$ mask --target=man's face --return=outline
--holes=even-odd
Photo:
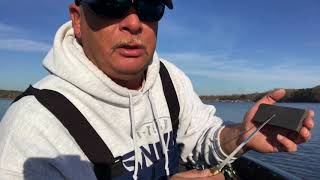
[[[138,79],[142,77],[148,65],[152,59],[156,46],[157,31],[158,23],[156,22],[146,22],[140,21],[134,9],[132,7],[126,16],[120,19],[115,19],[99,16],[86,6],[77,7],[73,3],[70,7],[70,11],[76,36],[82,45],[86,55],[97,67],[114,80],[125,81]]]

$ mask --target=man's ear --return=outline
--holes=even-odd
[[[81,40],[81,18],[80,7],[78,6],[74,3],[72,3],[69,7],[69,11],[72,22],[72,24],[74,31],[75,37],[79,40]]]

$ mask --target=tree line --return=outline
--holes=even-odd
[[[0,90],[0,98],[13,99],[15,98],[23,92],[18,91],[4,90]]]
[[[286,93],[285,97],[280,100],[280,102],[305,102],[320,103],[320,85],[312,88],[298,89],[286,89]],[[255,102],[260,99],[266,94],[269,92],[264,92],[262,93],[241,94],[226,95],[214,96],[215,95],[204,96],[200,96],[201,100],[216,101],[240,101]]]

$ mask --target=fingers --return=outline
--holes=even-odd
[[[275,147],[275,148],[278,152],[281,151],[293,152],[297,151],[297,145],[292,141],[284,136],[280,134],[277,135],[277,140],[281,143],[282,147]]]
[[[304,128],[300,128],[302,129],[300,130],[298,138],[295,140],[295,143],[298,144],[304,143],[311,139],[311,134],[310,130],[305,127],[302,127]]]
[[[311,139],[311,130],[314,126],[314,118],[313,120],[314,115],[314,111],[310,110],[309,110],[306,118],[303,123],[303,126],[305,127],[302,127],[299,133],[299,135],[296,139],[295,142],[296,144],[300,144],[306,142]]]
[[[211,174],[209,169],[202,170],[198,170],[194,169],[195,170],[191,170],[183,172],[178,173],[171,177],[170,180],[182,180],[187,179],[194,180],[198,179],[196,180],[223,180],[225,179],[223,174],[221,173],[218,174],[214,176]]]
[[[300,131],[300,137],[301,137],[306,140],[309,140],[311,135],[310,131],[305,127],[302,127]]]
[[[285,96],[285,90],[283,89],[278,89],[271,92],[270,92],[261,99],[249,110],[245,116],[245,120],[248,121],[252,119],[258,109],[259,105],[262,104],[273,104],[280,99]]]
[[[294,152],[297,151],[297,144],[299,144],[303,143],[307,141],[311,138],[311,133],[308,128],[304,127],[302,127],[299,133],[298,139],[297,137],[294,141],[293,141],[286,137],[280,134],[277,135],[277,139],[281,145],[282,146],[277,145],[279,146],[275,147],[275,150],[279,152],[280,151]]]
[[[193,169],[195,170],[191,170],[187,171],[177,174],[178,175],[180,176],[178,177],[191,178],[195,178],[206,177],[211,175],[210,172],[211,171],[199,170]]]
[[[308,113],[306,118],[303,123],[303,124],[307,129],[311,130],[314,126],[314,119],[313,119],[315,114],[314,111],[310,110],[308,110]]]

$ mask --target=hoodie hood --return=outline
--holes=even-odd
[[[68,22],[59,29],[55,37],[53,49],[48,54],[43,63],[44,67],[52,74],[66,81],[79,89],[89,95],[95,97],[98,101],[102,101],[112,107],[123,107],[121,115],[129,113],[127,118],[117,118],[113,120],[109,115],[112,110],[107,113],[101,114],[100,117],[109,116],[101,119],[107,125],[104,131],[110,133],[107,138],[112,143],[107,143],[112,152],[116,154],[123,154],[123,149],[131,149],[133,146],[134,158],[134,168],[133,179],[138,179],[138,171],[139,167],[138,162],[141,161],[140,139],[137,135],[137,128],[146,123],[149,123],[144,121],[145,116],[150,121],[149,124],[153,124],[154,119],[157,127],[160,126],[159,119],[154,101],[150,94],[151,90],[159,76],[160,61],[156,53],[155,53],[151,62],[147,67],[146,78],[141,90],[131,90],[117,84],[93,64],[86,56],[81,46],[77,41],[75,37],[71,22]],[[164,132],[158,128],[156,133],[159,135],[161,144],[165,158],[166,165],[165,166],[167,176],[169,175],[168,162],[168,153],[164,139]],[[130,131],[124,131],[129,123],[130,125]],[[87,120],[93,124],[98,123],[90,119]],[[152,104],[150,111],[147,110],[149,104]],[[150,102],[145,102],[147,97]],[[141,113],[142,108],[146,113]],[[87,106],[92,106],[94,103],[93,103]],[[99,132],[98,128],[95,129]]]
[[[154,54],[153,59],[148,66],[144,85],[140,91],[128,89],[117,84],[99,69],[88,59],[83,50],[81,45],[77,41],[75,37],[71,22],[66,22],[57,32],[54,41],[53,47],[48,54],[43,63],[44,67],[51,73],[72,84],[87,93],[102,101],[117,105],[117,106],[128,107],[129,103],[128,98],[131,93],[133,100],[133,104],[145,93],[151,89],[159,74],[160,65],[158,56],[156,52]]]

